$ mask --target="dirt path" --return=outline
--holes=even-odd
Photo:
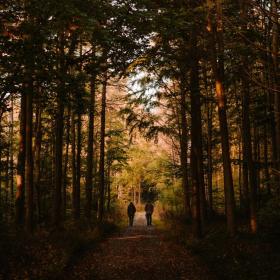
[[[120,234],[108,238],[103,242],[94,250],[90,251],[79,260],[70,270],[65,279],[82,279],[105,280],[157,280],[197,279],[202,280],[207,279],[211,279],[206,268],[185,250],[181,247],[173,243],[166,241],[163,236],[154,226],[148,227],[146,225],[144,212],[136,214],[134,226],[126,229]]]

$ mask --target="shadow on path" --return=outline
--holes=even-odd
[[[96,248],[90,251],[83,256],[78,261],[67,273],[64,279],[82,279],[105,280],[158,280],[197,279],[202,280],[207,279],[211,279],[207,270],[201,263],[187,251],[180,246],[171,242],[164,240],[162,233],[153,226],[149,227],[146,226],[145,216],[144,212],[139,212],[135,217],[135,222],[133,227],[128,227],[119,234],[114,235],[104,241]]]

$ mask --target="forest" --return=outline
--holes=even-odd
[[[0,2],[0,279],[144,279],[279,279],[280,271],[280,40],[280,2],[276,0],[4,0]],[[136,207],[134,226],[128,227],[127,207],[131,201]],[[146,204],[152,203],[154,207],[152,227],[146,226],[145,215]]]

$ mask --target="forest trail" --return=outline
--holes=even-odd
[[[164,239],[164,234],[153,226],[147,228],[144,212],[136,213],[134,226],[126,228],[120,233],[114,235],[106,239],[96,248],[89,251],[84,255],[72,266],[67,271],[63,278],[68,280],[73,279],[113,280],[171,280],[184,279],[188,280],[197,279],[202,280],[213,279],[206,267],[187,251],[179,245]]]

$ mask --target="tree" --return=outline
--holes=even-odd
[[[224,53],[223,30],[222,7],[221,1],[217,0],[215,4],[216,14],[216,18],[215,25],[216,27],[213,31],[213,28],[210,17],[210,15],[208,19],[208,24],[207,28],[210,33],[210,43],[212,54],[212,68],[215,78],[216,100],[217,98],[220,129],[221,134],[222,150],[223,157],[224,179],[225,198],[226,208],[227,222],[228,230],[231,235],[234,235],[236,230],[235,217],[235,204],[232,173],[231,167],[230,152],[228,131],[228,127],[226,111],[226,98],[224,90]],[[207,2],[209,9],[211,5],[212,0]],[[217,40],[217,48],[216,50],[214,38],[218,39]]]
[[[98,214],[98,218],[99,222],[102,222],[104,217],[104,212],[105,190],[105,135],[106,113],[106,105],[107,83],[107,73],[105,72],[103,79],[102,87],[101,108],[101,118],[100,139],[100,149],[99,170],[99,197],[100,195],[99,201]]]

